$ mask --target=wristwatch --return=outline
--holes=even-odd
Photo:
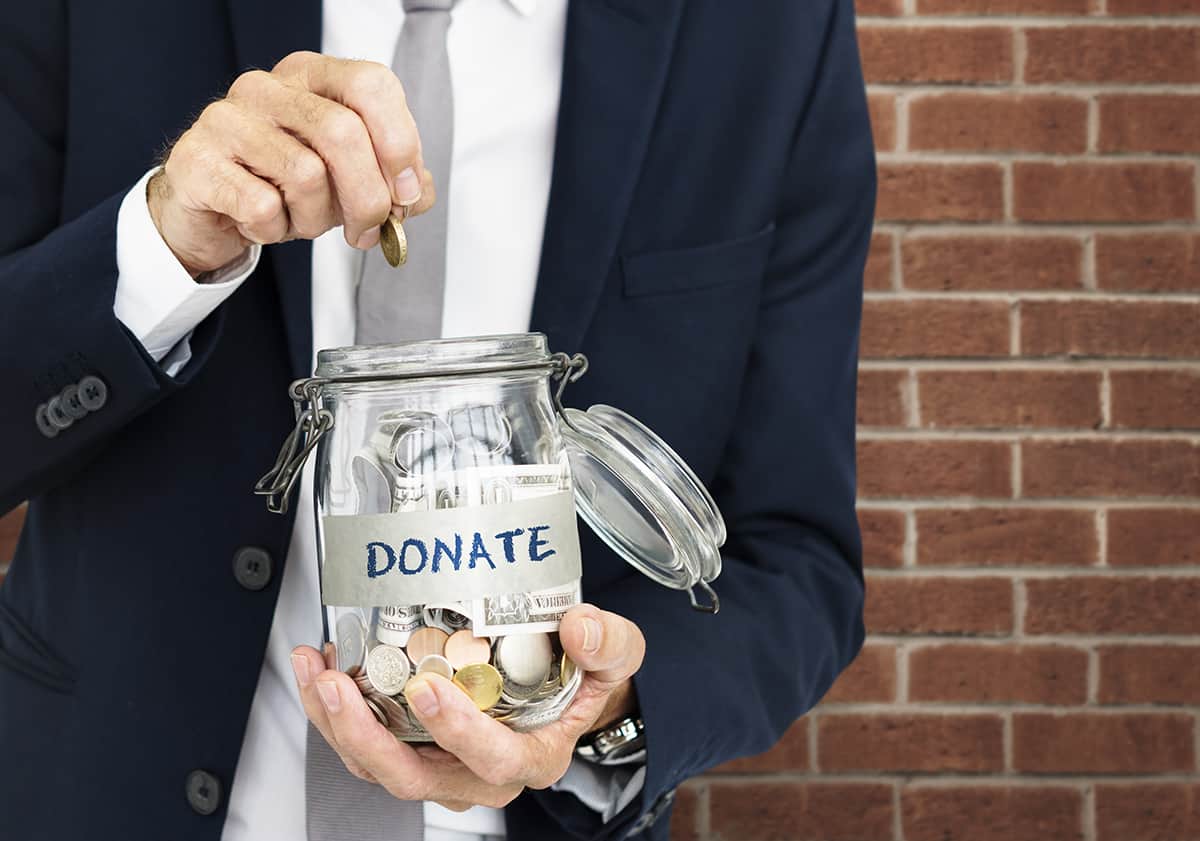
[[[576,754],[583,759],[600,764],[615,764],[644,749],[645,745],[644,723],[640,716],[630,716],[621,719],[606,727],[586,734],[579,739],[576,748]]]

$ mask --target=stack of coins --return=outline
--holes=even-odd
[[[457,685],[480,710],[518,730],[534,729],[559,718],[577,690],[583,676],[562,650],[555,633],[514,633],[498,637],[474,636],[471,620],[460,604],[451,603],[421,608],[393,607],[377,609],[370,633],[357,610],[341,614],[336,623],[339,666],[351,676],[375,718],[401,741],[428,742],[432,738],[409,709],[404,690],[410,680],[422,673],[438,674]]]

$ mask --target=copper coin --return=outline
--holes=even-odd
[[[413,632],[406,647],[409,658],[415,663],[419,663],[426,657],[433,655],[444,656],[445,648],[449,635],[441,629],[429,627],[424,627]]]
[[[485,638],[475,637],[471,631],[464,629],[453,633],[446,642],[444,652],[446,658],[457,671],[467,666],[474,664],[486,664],[490,662],[491,647],[489,641]]]

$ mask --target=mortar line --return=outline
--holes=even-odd
[[[1100,384],[1100,397],[1102,424],[1102,428],[1107,430],[1112,428],[1111,385],[1111,378],[1109,369],[1104,369],[1102,373]]]

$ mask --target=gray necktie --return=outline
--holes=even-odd
[[[428,212],[403,223],[410,242],[408,262],[400,268],[389,267],[377,248],[366,254],[357,299],[357,344],[387,343],[440,337],[446,264],[447,214],[453,130],[453,102],[446,37],[450,22],[450,9],[456,0],[402,0],[406,15],[392,66],[402,83],[421,137],[425,166],[431,171],[438,194],[435,206]]]
[[[438,193],[437,203],[429,212],[404,222],[411,244],[407,264],[396,269],[388,265],[377,248],[366,254],[357,299],[356,343],[362,345],[440,337],[445,279],[447,212],[453,129],[453,103],[446,39],[453,0],[403,0],[405,18],[392,67],[404,85],[407,99],[421,135],[425,166],[431,170]],[[305,765],[308,841],[422,841],[424,834],[423,804],[396,799],[381,786],[353,777],[316,729],[309,724]]]

